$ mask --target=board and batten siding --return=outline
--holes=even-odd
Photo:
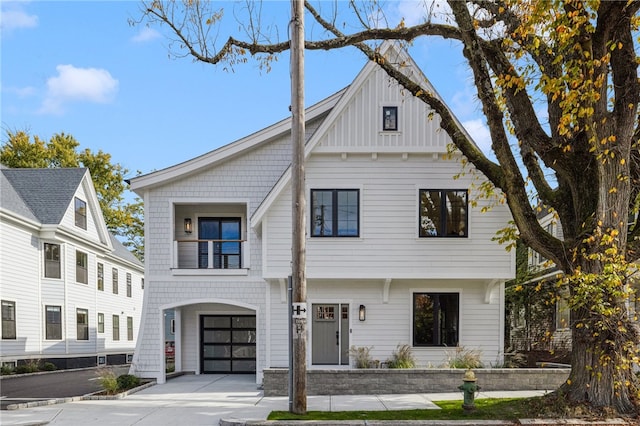
[[[454,160],[435,159],[430,155],[410,154],[406,160],[397,154],[378,155],[376,159],[369,155],[350,154],[346,156],[325,154],[311,156],[306,167],[306,192],[308,197],[311,189],[355,188],[360,190],[360,236],[356,238],[307,238],[307,278],[441,278],[510,279],[514,275],[513,253],[508,253],[503,246],[491,240],[498,230],[505,227],[511,218],[506,206],[499,204],[487,212],[481,212],[482,207],[490,204],[492,200],[479,200],[476,207],[469,207],[469,236],[465,238],[418,238],[418,189],[471,189],[473,178],[469,173],[454,181],[453,176],[460,171],[460,163]],[[284,278],[290,273],[291,243],[291,200],[289,192],[286,188],[270,208],[262,234],[267,242],[264,273],[265,278]],[[309,212],[311,206],[309,200],[307,212],[307,235],[310,235]],[[471,191],[470,200],[476,195]]]
[[[313,342],[311,304],[318,303],[349,303],[350,330],[349,347],[370,347],[372,358],[384,362],[389,358],[398,345],[409,344],[419,367],[441,367],[451,358],[455,357],[456,348],[436,347],[412,347],[412,295],[416,292],[455,292],[460,293],[459,346],[479,351],[485,367],[500,360],[501,324],[498,320],[503,308],[502,291],[498,285],[490,294],[490,303],[485,303],[485,282],[477,280],[428,279],[424,280],[392,280],[389,289],[388,301],[384,302],[382,297],[384,281],[378,280],[307,280],[307,298],[309,342]],[[287,367],[288,361],[287,304],[280,298],[281,290],[279,284],[273,282],[270,286],[271,301],[270,368]],[[358,321],[358,309],[361,304],[366,306],[366,321]],[[352,358],[349,365],[355,365]],[[318,366],[314,368],[324,368],[327,366]]]
[[[430,152],[447,153],[447,146],[451,141],[446,132],[439,127],[440,119],[438,115],[430,116],[431,110],[429,106],[401,88],[395,80],[391,80],[383,70],[378,68],[359,88],[326,133],[320,139],[314,149],[314,153],[327,152],[424,152],[426,147]],[[383,106],[398,106],[398,131],[382,131]]]

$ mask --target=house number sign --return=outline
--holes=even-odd
[[[305,319],[307,318],[307,314],[306,303],[292,303],[292,318],[296,319],[300,318],[301,319]]]

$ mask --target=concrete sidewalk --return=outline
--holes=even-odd
[[[118,400],[83,400],[51,405],[0,412],[0,424],[4,426],[51,425],[115,426],[206,425],[210,426],[219,424],[234,425],[244,424],[250,421],[264,421],[272,410],[288,410],[288,397],[263,397],[263,392],[257,388],[254,375],[185,375],[172,379],[161,385],[155,385]],[[461,400],[461,392],[434,394],[308,396],[308,410],[334,411],[365,410],[386,410],[428,408],[437,409],[433,400]],[[524,397],[542,395],[546,391],[523,391],[519,392],[482,392],[479,397]]]

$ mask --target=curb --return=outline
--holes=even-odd
[[[560,425],[573,426],[608,426],[613,425],[626,426],[636,424],[620,418],[613,418],[604,420],[568,419],[519,419],[515,421],[497,420],[412,420],[393,421],[373,420],[343,420],[327,421],[321,420],[315,421],[293,420],[274,421],[262,420],[220,419],[219,426],[298,426],[303,425],[326,426],[442,426],[515,426],[519,425],[536,426],[556,426]]]
[[[74,402],[85,400],[115,400],[122,399],[129,395],[150,387],[156,384],[156,381],[154,380],[124,392],[113,395],[96,395],[104,391],[97,391],[97,392],[81,396],[61,398],[51,399],[14,404],[8,404],[6,407],[6,411],[45,406]],[[46,424],[44,423],[35,423],[38,424]]]

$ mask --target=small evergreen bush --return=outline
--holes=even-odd
[[[133,388],[139,386],[140,382],[139,378],[133,375],[128,374],[124,374],[117,377],[118,389],[120,391],[125,391]]]
[[[57,370],[57,369],[56,365],[50,362],[46,362],[41,365],[40,370],[45,371],[53,371]]]

